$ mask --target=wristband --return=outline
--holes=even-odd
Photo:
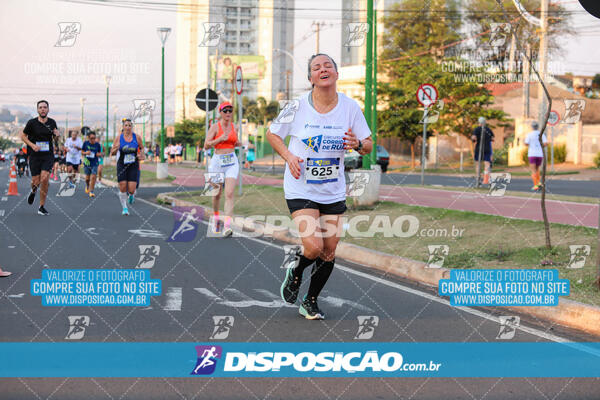
[[[362,141],[360,140],[358,140],[358,144],[359,143],[357,148],[356,151],[358,151],[362,150],[363,146]]]

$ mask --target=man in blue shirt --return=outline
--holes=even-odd
[[[85,191],[91,198],[95,197],[93,192],[94,190],[98,168],[98,158],[102,156],[100,144],[96,140],[96,136],[94,132],[90,132],[88,135],[88,140],[85,141],[82,147],[82,154],[84,157],[83,164],[84,162],[84,168],[86,187]]]

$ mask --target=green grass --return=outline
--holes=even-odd
[[[341,240],[376,250],[424,262],[428,261],[428,245],[447,244],[450,250],[444,266],[450,268],[558,268],[561,277],[571,280],[571,299],[592,304],[600,304],[600,294],[593,284],[596,274],[594,265],[597,249],[597,229],[558,224],[551,224],[552,249],[546,249],[543,222],[520,220],[462,211],[406,205],[383,200],[373,207],[350,208],[345,215],[349,218],[366,214],[372,217],[378,215],[389,216],[392,221],[401,216],[414,216],[418,222],[417,234],[410,237],[386,237],[380,232],[370,238],[352,237],[347,234]],[[281,187],[245,185],[243,195],[239,197],[236,190],[235,215],[289,215]],[[569,245],[591,245],[591,253],[583,269],[566,269],[570,256]],[[175,195],[179,198],[207,206],[212,205],[212,197],[199,196],[199,192],[186,192]],[[357,224],[359,231],[367,231],[371,222]]]
[[[167,179],[162,180],[156,179],[156,173],[152,171],[147,171],[142,169],[140,178],[141,182],[150,183],[169,183],[176,179],[174,176],[169,175]],[[112,165],[104,165],[103,172],[103,178],[105,178],[116,181],[116,166]]]

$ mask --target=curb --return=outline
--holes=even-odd
[[[356,245],[339,241],[335,256],[355,263],[419,283],[436,288],[440,279],[448,279],[450,275],[450,269],[444,268],[426,268],[426,263],[369,249]],[[559,306],[521,307],[498,307],[503,309],[525,314],[600,337],[600,308],[567,299],[559,298]],[[265,236],[270,236],[277,240],[292,244],[301,244],[301,240],[292,234],[287,228],[270,225],[260,221],[245,221],[244,226],[231,222],[239,228],[258,233]],[[157,200],[172,206],[196,206],[204,209],[204,219],[208,220],[212,212],[210,208],[172,197],[170,192],[158,194]]]

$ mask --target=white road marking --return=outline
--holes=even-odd
[[[8,197],[6,196],[2,196],[0,200],[3,201],[7,201],[8,199]]]
[[[468,313],[499,324],[499,318],[493,315],[474,309],[467,307],[455,307],[451,306],[448,300],[432,295],[428,293],[419,291],[406,286],[355,270],[337,263],[334,266],[344,271],[363,278],[371,280],[396,289],[440,303],[449,307],[453,307],[456,311]],[[521,325],[515,328],[522,331],[550,341],[566,343],[580,347],[568,339],[555,335],[547,333],[537,329]],[[260,239],[244,235],[243,232],[239,232],[239,235],[256,242],[279,249],[283,252],[283,246]],[[144,199],[139,199],[140,201],[165,210],[171,212],[169,208],[159,205],[153,203]],[[203,220],[201,222],[208,226],[208,222]],[[589,351],[590,349],[583,351]]]
[[[182,287],[168,287],[166,294],[166,302],[162,310],[173,311],[181,311],[182,301]]]
[[[5,214],[5,210],[0,210],[0,216],[4,216]]]
[[[276,308],[287,307],[296,308],[296,306],[285,303],[282,299],[273,299],[270,301],[262,301],[253,299],[235,289],[229,288],[225,290],[229,293],[244,299],[235,301],[231,300],[226,300],[212,292],[212,291],[206,288],[194,288],[194,290],[206,296],[210,300],[217,304],[235,308],[245,308],[254,306],[268,308]]]
[[[22,298],[24,297],[24,293],[18,293],[20,294],[8,295],[6,296],[9,298]]]
[[[156,230],[141,229],[137,229],[135,230],[129,230],[128,232],[139,236],[143,238],[157,238],[159,239],[166,238],[166,235]]]
[[[8,246],[9,249],[13,249],[17,246]]]

